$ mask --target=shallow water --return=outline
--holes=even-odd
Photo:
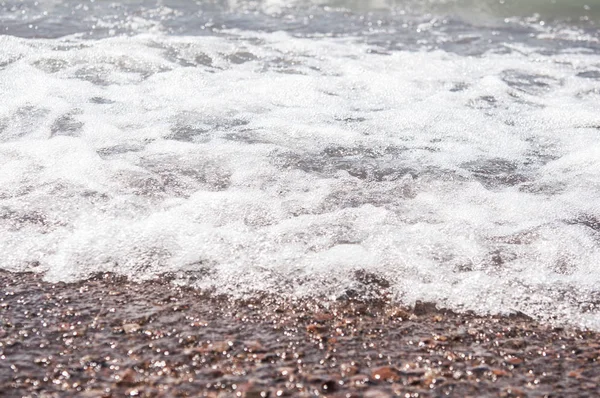
[[[144,279],[166,274],[182,282],[240,295],[262,290],[297,296],[322,295],[333,299],[366,292],[368,283],[389,288],[401,302],[432,301],[451,308],[503,313],[517,310],[536,317],[598,328],[600,237],[600,36],[596,27],[598,6],[579,7],[577,2],[480,3],[366,2],[209,2],[157,1],[106,3],[0,1],[0,190],[0,268],[11,270],[37,270],[51,280],[76,280],[102,270]]]

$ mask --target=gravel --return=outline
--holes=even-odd
[[[600,333],[541,324],[521,314],[513,316],[480,316],[437,309],[432,303],[418,303],[412,308],[399,306],[384,297],[363,301],[349,298],[338,302],[311,300],[293,301],[267,295],[246,300],[237,300],[171,284],[167,278],[152,282],[136,283],[111,274],[102,274],[78,283],[46,283],[38,274],[1,272],[0,279],[3,288],[0,294],[0,395],[9,397],[118,396],[164,397],[187,396],[227,397],[327,396],[337,397],[522,396],[595,396],[599,390],[600,368],[597,363],[600,353]]]

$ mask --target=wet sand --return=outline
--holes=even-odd
[[[110,274],[97,276],[85,282],[52,284],[44,282],[37,275],[0,272],[2,291],[0,298],[0,396],[38,396],[149,396],[270,397],[287,396],[383,397],[472,396],[598,396],[600,376],[600,333],[542,325],[522,315],[507,317],[484,317],[441,310],[421,302],[413,308],[398,307],[384,298],[363,302],[350,298],[325,306],[317,301],[290,302],[269,296],[246,301],[234,300],[187,288],[176,287],[166,281],[134,283]]]

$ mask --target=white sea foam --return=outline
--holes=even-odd
[[[180,282],[240,295],[265,290],[284,295],[338,297],[363,288],[357,270],[374,273],[387,280],[400,301],[432,300],[450,308],[503,313],[519,310],[537,317],[599,328],[600,292],[600,56],[578,46],[551,54],[526,44],[501,44],[476,58],[447,51],[387,51],[353,38],[295,38],[287,34],[228,30],[214,36],[168,36],[161,33],[91,40],[74,37],[52,40],[0,36],[0,244],[2,269],[43,271],[49,280],[76,280],[97,272],[111,271],[145,280],[171,272]]]

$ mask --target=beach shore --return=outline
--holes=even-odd
[[[109,274],[101,274],[81,283],[46,283],[37,274],[0,272],[2,291],[0,298],[0,395],[11,397],[96,396],[156,396],[263,397],[294,396],[374,397],[481,396],[593,396],[598,393],[600,377],[600,333],[548,326],[524,316],[479,316],[440,310],[428,303],[419,303],[413,308],[399,307],[385,298],[363,302],[353,299],[325,304],[315,300],[291,301],[269,296],[242,301],[173,285],[166,280],[137,283]]]

